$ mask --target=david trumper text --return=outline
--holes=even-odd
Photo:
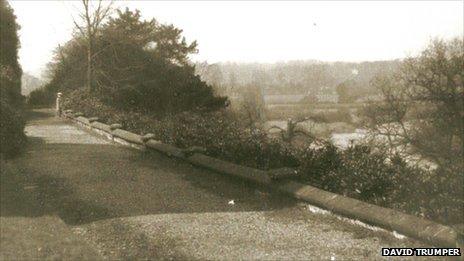
[[[461,256],[460,249],[458,248],[382,248],[382,256]]]

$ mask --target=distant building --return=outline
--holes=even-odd
[[[379,94],[375,95],[369,95],[357,98],[355,102],[358,103],[375,102],[379,101],[383,101],[384,99],[383,95]]]
[[[296,94],[288,95],[290,94],[282,95],[284,94],[280,95],[265,95],[264,98],[266,104],[292,104],[299,103],[304,99],[306,95],[302,94]]]
[[[317,100],[317,102],[324,103],[338,103],[339,97],[339,95],[335,93],[320,93],[315,95]]]

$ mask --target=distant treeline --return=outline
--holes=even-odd
[[[398,60],[354,63],[348,62],[334,62],[332,63],[309,60],[310,61],[293,61],[282,63],[269,64],[261,63],[232,63],[232,62],[209,64],[206,62],[200,63],[196,63],[196,72],[206,82],[216,87],[217,90],[227,93],[239,92],[241,88],[251,85],[257,85],[265,90],[267,94],[290,94],[325,93],[336,92],[336,87],[341,84],[348,85],[351,92],[356,95],[375,94],[378,92],[370,83],[373,78],[378,75],[390,74],[396,70],[402,61]]]

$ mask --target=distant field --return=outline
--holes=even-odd
[[[293,95],[266,95],[265,94],[264,99],[267,104],[296,104],[300,102],[301,100],[305,98],[305,95],[299,94],[295,94]]]
[[[360,103],[332,104],[325,103],[327,104],[316,104],[312,105],[306,104],[278,104],[280,105],[273,104],[266,106],[266,112],[267,120],[284,120],[289,118],[302,117],[306,117],[312,115],[321,115],[327,117],[329,122],[339,121],[346,122],[350,122],[350,120],[338,117],[334,117],[338,113],[342,111],[349,112],[352,116],[356,115],[358,110],[366,104]]]
[[[366,103],[315,103],[311,104],[307,103],[293,104],[269,104],[268,102],[267,107],[270,109],[293,109],[291,110],[299,109],[297,110],[306,109],[330,109],[349,108],[360,108],[368,104]]]
[[[316,123],[310,121],[299,124],[299,125],[303,130],[314,135],[319,138],[330,138],[333,133],[352,133],[356,131],[356,128],[350,124],[342,122],[326,123]],[[272,125],[273,126],[277,126],[281,128],[286,129],[286,121],[280,120],[274,120],[272,121],[267,121],[264,126],[266,130],[271,128],[270,133],[278,133],[279,131],[275,129],[271,129]]]
[[[306,117],[311,116],[312,120],[299,124],[306,131],[311,133],[317,137],[326,139],[329,138],[339,143],[347,143],[352,135],[356,136],[357,129],[361,128],[360,120],[357,113],[359,109],[366,105],[366,103],[346,103],[342,104],[328,103],[322,103],[318,104],[271,104],[266,107],[266,127],[269,128],[274,125],[286,129],[286,119],[293,118]],[[339,135],[336,137],[332,135]]]

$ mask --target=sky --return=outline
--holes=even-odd
[[[147,19],[155,18],[161,23],[171,23],[184,30],[184,35],[188,41],[198,40],[199,53],[191,56],[192,61],[223,62],[262,62],[269,63],[312,59],[324,61],[349,61],[354,62],[397,59],[416,54],[426,46],[432,38],[438,37],[446,39],[463,36],[464,1],[305,1],[146,1],[116,1],[113,7],[122,8],[139,9],[143,17]],[[73,30],[73,17],[77,19],[81,6],[79,1],[39,1],[9,0],[17,17],[17,21],[21,26],[20,34],[21,48],[19,52],[20,62],[24,71],[39,77],[47,64],[51,59],[55,48],[69,40]]]

